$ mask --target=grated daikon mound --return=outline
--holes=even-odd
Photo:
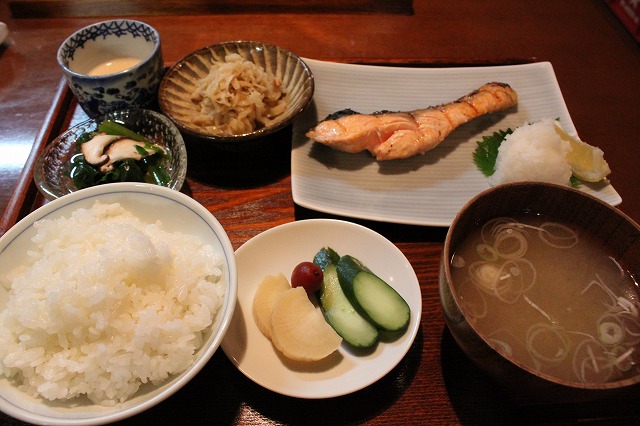
[[[210,134],[217,135],[235,135],[249,133],[257,129],[268,126],[277,120],[286,110],[286,94],[282,87],[281,81],[258,65],[242,58],[239,54],[234,53],[226,55],[225,62],[214,62],[208,75],[198,81],[196,89],[190,100],[197,104],[198,110],[192,119],[192,123],[200,127]]]
[[[562,139],[555,130],[553,120],[546,119],[541,121],[519,127],[511,134],[506,136],[499,148],[494,174],[488,179],[492,185],[520,181],[540,181],[565,185],[569,185],[572,172],[566,155],[571,149],[570,143]]]
[[[203,334],[213,323],[222,306],[226,285],[222,255],[195,237],[163,230],[161,223],[145,224],[118,204],[105,204],[97,202],[91,209],[77,209],[70,217],[36,222],[37,235],[32,239],[35,247],[28,252],[28,262],[3,275],[1,283],[10,291],[7,303],[0,312],[0,374],[15,380],[22,391],[51,400],[69,399],[85,395],[93,402],[104,405],[114,405],[129,398],[145,383],[160,384],[172,375],[180,373],[190,366],[203,342]]]

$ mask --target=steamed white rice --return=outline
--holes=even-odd
[[[488,178],[491,185],[521,181],[540,181],[565,185],[569,185],[572,173],[567,154],[572,149],[569,142],[561,138],[555,130],[553,119],[546,119],[532,124],[527,124],[514,130],[512,134],[506,136],[499,149],[494,174]]]
[[[97,202],[91,209],[77,209],[70,217],[36,222],[37,234],[33,239],[36,248],[28,252],[28,262],[7,273],[2,271],[2,283],[9,291],[8,302],[0,313],[0,373],[16,381],[24,392],[50,400],[74,398],[85,394],[94,403],[110,405],[125,401],[144,383],[158,384],[190,367],[203,341],[203,333],[214,323],[226,290],[223,258],[213,247],[204,244],[196,237],[163,230],[161,223],[145,224],[118,204],[105,204]]]

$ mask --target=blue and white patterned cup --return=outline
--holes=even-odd
[[[134,20],[121,19],[99,22],[78,30],[64,41],[58,51],[57,60],[71,89],[83,110],[92,118],[114,110],[129,108],[143,108],[153,106],[157,101],[157,93],[164,71],[159,33],[148,24]]]

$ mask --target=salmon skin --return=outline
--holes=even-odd
[[[381,111],[370,114],[361,114],[349,109],[341,110],[330,115],[307,132],[306,136],[312,140],[344,152],[353,153],[368,151],[379,161],[408,158],[418,154],[423,154],[437,146],[454,130],[461,125],[479,116],[508,109],[517,105],[518,99],[517,92],[506,83],[492,82],[483,85],[472,92],[452,102],[433,107],[407,112],[399,112]]]

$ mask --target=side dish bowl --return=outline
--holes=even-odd
[[[207,46],[191,53],[181,59],[166,72],[159,89],[159,104],[163,113],[172,119],[187,138],[203,145],[212,144],[236,150],[251,145],[247,142],[262,139],[291,124],[310,103],[314,90],[314,78],[308,66],[297,56],[291,52],[278,46],[252,41],[230,41]],[[279,115],[275,122],[265,127],[258,128],[252,132],[233,135],[214,135],[197,125],[192,121],[199,108],[197,103],[191,100],[200,80],[209,75],[213,62],[223,62],[228,54],[239,54],[243,59],[254,63],[282,82],[281,86],[289,98],[285,112]]]
[[[70,162],[73,156],[77,154],[76,150],[77,146],[76,141],[84,134],[96,130],[99,123],[108,120],[112,120],[145,137],[160,142],[170,152],[170,157],[161,163],[170,176],[170,180],[167,186],[172,189],[180,190],[185,180],[187,169],[187,151],[181,134],[171,120],[161,114],[150,110],[140,109],[125,109],[111,112],[97,118],[87,120],[74,126],[63,133],[46,146],[43,152],[36,162],[34,173],[34,180],[41,193],[49,200],[55,199],[78,190],[70,176]]]
[[[630,342],[631,348],[628,352],[616,353],[618,342],[604,341],[600,320],[585,322],[585,330],[577,330],[579,326],[566,322],[586,317],[581,311],[585,305],[576,301],[582,297],[590,286],[605,296],[593,297],[593,306],[611,306],[625,312],[638,325],[638,290],[624,290],[618,279],[597,283],[587,263],[595,264],[598,257],[612,259],[616,275],[625,269],[636,284],[640,273],[640,226],[616,208],[576,189],[552,184],[523,182],[501,185],[482,192],[468,202],[455,218],[448,232],[441,260],[439,282],[440,296],[448,328],[459,345],[472,361],[507,389],[513,398],[531,402],[550,402],[600,399],[640,383],[640,374],[626,364],[628,375],[615,373],[605,380],[591,380],[596,375],[587,375],[584,368],[597,370],[596,355],[585,356],[587,366],[576,362],[583,359],[578,340],[611,351],[610,358],[599,358],[597,362],[612,369],[638,349],[638,343]],[[533,270],[531,286],[523,285],[516,296],[501,304],[481,306],[478,302],[470,302],[476,294],[484,294],[480,300],[496,299],[505,276],[524,276],[527,269],[499,266],[510,261],[500,253],[495,257],[479,251],[488,244],[470,245],[488,262],[495,262],[505,275],[496,272],[490,287],[481,288],[482,280],[472,273],[473,257],[466,254],[452,262],[452,258],[459,255],[468,236],[493,219],[506,217],[510,221],[523,215],[543,216],[547,220],[538,227],[520,228],[530,235],[542,234],[548,224],[561,223],[556,229],[576,229],[575,245],[542,245],[545,254],[534,254],[531,242],[520,246],[527,252],[523,256]],[[551,299],[531,290],[541,282],[544,273],[559,264],[559,257],[569,257],[566,249],[573,247],[586,253],[585,239],[594,240],[597,257],[590,251],[589,261],[575,262],[574,266],[553,273],[553,277],[563,276],[560,282],[568,288],[576,287],[568,298],[558,290],[545,290]],[[526,334],[510,334],[513,343],[506,345],[506,333],[515,333],[506,329],[504,320],[490,333],[479,326],[480,322],[495,315],[496,310],[486,306],[499,306],[498,311],[511,310],[522,324]],[[564,350],[546,350],[553,355],[541,361],[541,344],[534,346],[531,330],[539,323],[563,338]],[[493,244],[497,227],[483,228],[481,240]],[[566,378],[559,378],[560,354],[571,363],[567,368]],[[534,358],[544,369],[534,369],[522,357]],[[454,269],[463,269],[470,272],[455,276]],[[570,278],[575,278],[576,285],[570,286]],[[627,336],[634,336],[631,329]],[[530,315],[532,320],[524,319]]]
[[[382,235],[364,226],[345,221],[330,219],[306,219],[280,225],[261,233],[245,243],[236,252],[238,271],[238,303],[229,330],[222,343],[222,348],[229,359],[241,372],[256,383],[272,391],[295,398],[316,399],[331,398],[352,393],[370,385],[386,375],[411,351],[420,350],[414,343],[416,337],[422,326],[422,296],[419,282],[411,263],[397,247]],[[358,258],[400,293],[411,307],[411,317],[407,329],[400,335],[389,334],[373,348],[357,350],[344,342],[336,353],[324,360],[306,365],[286,359],[258,329],[252,313],[253,300],[258,287],[265,276],[282,273],[289,278],[294,267],[303,260],[311,261],[321,247],[330,247],[342,256],[348,254]],[[402,370],[402,375],[411,375],[410,370]]]
[[[222,277],[226,280],[226,290],[221,302],[221,306],[213,323],[204,331],[202,344],[195,354],[193,363],[182,373],[170,376],[160,384],[146,383],[126,401],[110,406],[94,404],[84,397],[65,401],[49,402],[45,399],[35,398],[20,390],[15,382],[0,376],[0,410],[17,419],[36,424],[63,425],[82,425],[111,423],[135,415],[158,404],[182,388],[205,366],[219,346],[230,324],[237,298],[237,272],[234,252],[226,232],[217,220],[207,209],[191,198],[177,191],[151,184],[135,183],[117,183],[84,189],[46,204],[23,219],[0,238],[0,270],[4,273],[12,269],[25,260],[28,251],[34,244],[31,239],[36,233],[34,222],[44,219],[68,218],[72,212],[80,208],[91,208],[97,199],[103,203],[119,203],[146,224],[161,221],[163,230],[196,237],[202,242],[211,246],[221,260]],[[7,291],[0,285],[0,310],[5,308],[7,301]]]

